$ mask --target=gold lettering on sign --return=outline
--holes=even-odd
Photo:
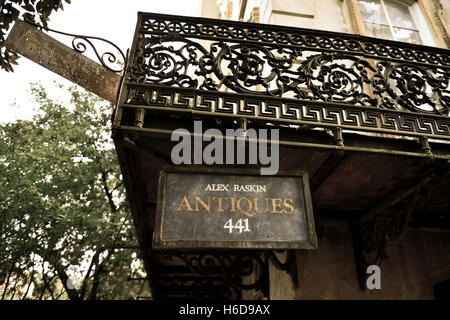
[[[239,211],[239,213],[242,213],[250,217],[251,217],[255,214],[249,212],[252,210],[252,202],[250,199],[243,197],[244,198],[239,198],[237,203],[237,207]],[[243,209],[243,208],[241,205],[241,201],[242,201],[244,200],[246,201],[248,205],[247,206],[247,210]]]
[[[177,209],[177,211],[181,211],[183,207],[183,205],[187,207],[187,211],[193,211],[193,210],[189,203],[186,195],[184,195],[183,199]]]
[[[225,197],[219,197],[218,199],[217,197],[218,203],[218,208],[217,212],[222,212],[224,211],[222,205],[222,200],[226,200],[229,198]]]
[[[283,210],[281,210],[282,203],[282,199],[280,198],[272,198],[272,209],[271,213],[283,213]],[[281,204],[276,203],[278,200],[280,203]],[[281,209],[278,209],[279,208]]]
[[[269,198],[225,197],[213,197],[207,196],[202,198],[201,196],[193,196],[190,198],[186,195],[184,195],[176,210],[176,211],[197,212],[202,212],[214,213],[225,212],[242,214],[251,217],[258,215],[270,213],[275,214],[291,214],[295,211],[294,200],[290,198]]]
[[[231,212],[236,212],[235,205],[235,199],[234,197],[230,197],[231,205],[230,213]]]
[[[269,203],[268,205],[269,198],[265,198],[265,211],[259,211],[258,202],[258,198],[253,198],[254,202],[254,206],[256,213],[260,214],[265,213],[267,213],[269,209]]]
[[[199,210],[198,204],[200,203],[209,214],[210,211],[210,201],[211,199],[208,195],[208,204],[207,204],[198,196],[196,196],[195,199],[196,207],[195,211],[198,212]]]
[[[285,208],[289,208],[290,210],[288,211],[284,210],[284,213],[288,214],[292,214],[294,210],[293,203],[293,199],[286,199],[285,198],[284,203]]]

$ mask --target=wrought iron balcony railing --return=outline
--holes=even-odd
[[[126,112],[136,112],[138,119],[123,116],[116,125],[123,126],[143,125],[143,110],[153,110],[206,116],[243,118],[252,121],[262,121],[274,124],[309,125],[316,127],[336,127],[353,130],[450,139],[450,121],[449,114],[450,100],[449,79],[450,59],[448,50],[340,33],[249,23],[145,13],[139,13],[136,31],[124,78],[119,106]]]

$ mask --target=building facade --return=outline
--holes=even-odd
[[[450,235],[446,229],[422,229],[410,230],[402,241],[388,244],[386,250],[389,256],[382,264],[382,286],[380,290],[362,290],[355,280],[356,267],[354,263],[354,253],[349,222],[327,221],[318,221],[319,249],[315,251],[305,251],[297,253],[298,280],[299,284],[296,288],[287,274],[271,266],[271,299],[432,299],[436,297],[433,286],[450,277]],[[218,1],[220,16],[214,16],[213,11],[202,12],[205,16],[219,18],[345,33],[349,33],[442,48],[450,48],[450,1],[402,0],[313,0],[306,1],[286,0],[253,0],[227,1]]]
[[[200,15],[209,19],[143,14],[140,18],[114,121],[115,140],[133,210],[134,219],[156,297],[167,299],[181,297],[209,297],[229,285],[240,292],[233,298],[248,299],[434,299],[449,296],[450,262],[450,200],[449,95],[450,0],[203,0]],[[254,251],[248,255],[255,259],[240,275],[239,280],[227,273],[241,253],[208,250],[199,252],[185,251],[155,251],[150,248],[158,204],[157,187],[159,169],[170,162],[170,134],[176,127],[190,127],[194,119],[204,119],[209,124],[246,128],[280,127],[280,170],[307,170],[310,180],[318,246],[315,250]],[[168,72],[171,63],[163,64],[166,58],[179,67],[177,73]],[[187,46],[165,46],[165,42],[188,42]],[[182,48],[188,48],[188,59]]]

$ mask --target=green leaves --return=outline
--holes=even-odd
[[[0,3],[0,68],[8,72],[13,72],[13,64],[17,65],[18,55],[6,49],[3,45],[6,39],[8,31],[14,21],[18,18],[21,13],[41,24],[47,26],[50,16],[54,11],[63,10],[63,1],[59,0],[2,0]],[[70,0],[65,0],[66,3],[70,4]]]
[[[27,4],[20,6],[24,9],[30,12],[34,12],[35,10],[35,8],[29,3],[27,3]]]
[[[71,266],[86,266],[83,272],[88,272],[87,265],[94,263],[86,277],[87,286],[83,292],[62,293],[61,297],[83,299],[91,296],[111,299],[124,297],[134,290],[133,284],[126,293],[117,279],[125,277],[132,271],[132,252],[114,251],[112,247],[136,246],[132,222],[125,205],[124,187],[121,183],[120,170],[110,136],[110,105],[91,94],[72,87],[66,90],[72,97],[72,105],[67,107],[49,99],[44,89],[38,85],[34,85],[31,90],[40,108],[31,121],[21,121],[0,125],[0,284],[5,279],[22,279],[28,283],[32,269],[37,264],[29,259],[32,255],[48,264],[47,270],[30,280],[42,291],[33,292],[33,298],[51,298],[57,296],[50,288],[60,287]],[[86,257],[92,252],[98,252],[98,262]],[[46,286],[41,282],[51,278],[51,273],[58,275]],[[113,270],[114,276],[100,271],[103,269]],[[10,297],[14,291],[11,287],[4,292]],[[94,287],[94,277],[101,282]]]

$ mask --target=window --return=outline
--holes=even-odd
[[[403,2],[394,0],[359,0],[359,6],[367,35],[374,37],[418,44],[435,45],[429,32],[424,19],[417,4],[409,5]]]

